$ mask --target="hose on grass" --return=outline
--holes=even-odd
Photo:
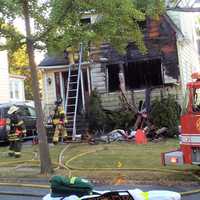
[[[72,170],[76,170],[87,171],[85,170],[92,171],[146,171],[166,173],[177,173],[181,174],[184,172],[180,170],[169,169],[153,168],[152,169],[146,168],[86,168],[74,167],[68,164],[72,161],[83,156],[93,153],[94,153],[98,152],[96,151],[92,150],[94,151],[89,151],[81,153],[78,154],[74,156],[65,162],[65,165],[68,169]],[[200,193],[200,189],[195,189],[197,190],[193,190],[179,193],[183,196],[199,193]],[[191,172],[187,172],[187,175],[191,175],[192,176],[198,181],[200,181],[200,177]],[[98,151],[105,150],[103,149],[99,149]],[[65,151],[63,151],[60,153],[64,154]],[[63,158],[63,155],[59,155],[62,156]],[[185,171],[184,173],[186,173]]]
[[[86,170],[93,171],[142,171],[168,173],[177,173],[181,174],[184,173],[181,170],[153,168],[154,169],[144,168],[88,168],[74,167],[68,164],[72,161],[83,156],[94,153],[104,150],[105,149],[99,149],[94,151],[94,150],[81,153],[78,154],[74,156],[68,160],[63,164],[64,154],[67,149],[69,149],[70,145],[68,145],[63,148],[59,154],[58,161],[58,163],[52,163],[57,167],[54,169],[62,168],[68,171],[69,175],[71,175],[71,171],[75,170],[88,171]],[[0,183],[0,186],[4,186],[23,187],[37,188],[44,189],[48,189],[51,187],[48,185],[31,184],[11,183]],[[22,164],[27,163],[40,165],[38,160],[22,160],[20,161],[5,162],[0,164],[0,167],[4,166]],[[179,193],[183,196],[199,193],[200,193],[200,189],[195,189],[197,190],[193,190]],[[20,193],[0,193],[0,195],[15,195],[21,196],[25,195],[29,196],[33,195],[34,196],[34,194],[24,194],[20,195]],[[185,173],[192,176],[197,180],[200,181],[200,177],[191,172],[184,172]],[[36,195],[35,197],[41,197],[41,195]]]

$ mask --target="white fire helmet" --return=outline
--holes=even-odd
[[[18,110],[19,110],[19,107],[13,106],[12,105],[8,111],[9,116],[11,114],[12,114]]]

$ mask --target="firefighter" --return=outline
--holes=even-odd
[[[19,111],[19,107],[13,106],[12,105],[8,111],[9,119],[8,117],[7,122],[8,138],[10,143],[9,147],[9,151],[8,155],[11,157],[14,156],[14,157],[19,158],[21,155],[22,142],[21,139],[23,138],[21,137],[26,135],[26,129],[24,123],[24,122],[20,117],[18,111]]]
[[[62,105],[62,99],[60,99],[55,102],[55,106],[54,113],[52,121],[54,128],[55,131],[54,132],[53,139],[53,143],[56,144],[59,142],[59,138],[61,135],[62,140],[66,140],[67,136],[67,132],[65,126],[67,122],[67,118],[66,117],[63,109],[61,103]]]

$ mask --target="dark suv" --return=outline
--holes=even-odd
[[[20,115],[24,122],[26,127],[27,132],[26,137],[27,138],[32,137],[36,135],[36,116],[35,109],[32,107],[25,104],[19,104],[15,103],[14,105],[15,105],[20,108],[19,111]],[[6,119],[8,118],[8,114],[7,113],[9,109],[13,104],[5,103],[4,104],[0,104],[0,142],[5,142],[8,140],[6,126]]]

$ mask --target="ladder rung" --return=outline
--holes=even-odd
[[[75,106],[77,104],[72,104],[70,105],[66,105],[69,107]]]
[[[67,90],[70,91],[76,91],[78,89],[70,89],[72,90]]]
[[[77,84],[77,82],[71,82],[68,84]]]
[[[66,116],[69,118],[73,118],[75,116],[71,115]]]
[[[70,116],[65,116],[67,117],[67,121],[68,120],[74,119],[74,114],[71,119]]]
[[[74,112],[67,112],[66,115],[70,114],[74,114]]]
[[[79,75],[70,75],[70,77],[77,77]]]
[[[77,97],[68,97],[68,99],[75,99]]]

